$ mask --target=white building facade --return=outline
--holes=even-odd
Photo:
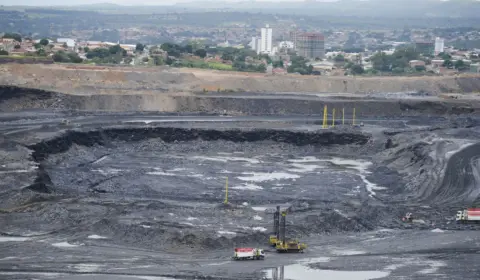
[[[439,37],[436,37],[435,42],[435,50],[434,48],[435,55],[439,55],[437,54],[444,52],[444,39]]]
[[[261,28],[261,34],[260,53],[272,54],[272,28],[270,28],[268,24],[267,24],[265,28]]]

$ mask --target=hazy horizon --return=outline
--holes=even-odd
[[[343,0],[157,0],[143,1],[140,3],[134,0],[116,0],[112,1],[92,0],[74,0],[67,3],[63,3],[59,4],[59,2],[55,0],[5,0],[0,3],[3,6],[75,6],[80,5],[103,4],[112,4],[130,6],[144,6],[159,5],[157,6],[168,5],[180,4],[189,3],[193,4],[196,2],[218,2],[222,3],[229,2],[235,3],[236,2],[282,2],[286,3],[301,2],[337,2]],[[376,1],[374,0],[349,0],[352,1]],[[435,0],[439,2],[452,1],[454,0]],[[476,0],[479,3],[480,0]],[[431,0],[425,0],[428,1],[433,1]],[[473,3],[475,0],[472,0]]]
[[[134,6],[157,5],[173,5],[179,3],[193,3],[197,1],[193,0],[159,0],[143,1],[140,3],[134,0],[116,0],[112,1],[90,0],[74,0],[67,3],[58,4],[59,2],[55,0],[47,0],[43,1],[37,0],[22,0],[18,1],[14,0],[4,0],[5,2],[0,4],[6,6],[72,6],[79,5],[102,4],[106,4],[129,5]],[[305,0],[202,0],[198,1],[199,2],[246,2],[250,1],[259,2],[305,2]],[[321,2],[329,2],[336,1],[338,0],[321,0]]]

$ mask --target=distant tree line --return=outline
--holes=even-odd
[[[2,38],[4,38],[13,39],[19,42],[22,42],[22,36],[20,34],[16,33],[5,33]]]
[[[415,69],[410,68],[409,63],[412,60],[418,60],[420,57],[420,55],[413,47],[409,46],[407,47],[399,48],[395,50],[393,54],[389,55],[382,52],[378,52],[371,57],[370,59],[372,63],[373,69],[383,72],[391,72],[397,74],[403,73],[411,71],[423,71],[426,69],[423,67],[419,67]]]
[[[83,59],[79,57],[77,53],[73,52],[58,51],[52,57],[55,62],[72,63],[82,63],[83,61]]]
[[[293,55],[295,56],[291,56],[291,65],[286,70],[290,73],[299,73],[303,75],[308,75],[312,74],[313,70],[313,66],[310,64],[308,64],[309,60],[301,56],[299,56]]]

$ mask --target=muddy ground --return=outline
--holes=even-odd
[[[261,114],[254,116],[221,116],[209,113],[184,115],[137,112],[123,113],[84,111],[72,111],[64,100],[34,110],[12,110],[14,103],[23,109],[25,105],[4,97],[1,102],[4,110],[0,117],[0,206],[0,279],[354,279],[479,279],[480,271],[473,263],[479,262],[480,226],[475,224],[456,224],[454,217],[457,210],[478,204],[479,191],[480,119],[474,114],[431,109],[431,116],[425,115],[417,107],[409,109],[409,114],[393,115],[387,107],[378,108],[374,116],[367,114],[356,119],[366,125],[353,128],[350,114],[345,125],[338,121],[335,127],[322,128],[321,115]],[[277,254],[267,243],[272,227],[272,210],[277,204],[288,210],[287,235],[307,243],[308,247],[304,254]],[[230,260],[234,246],[253,246],[267,249],[267,258],[263,261],[237,262]],[[404,223],[400,219],[407,211],[415,214],[414,223]],[[224,206],[226,177],[229,185],[229,207]]]

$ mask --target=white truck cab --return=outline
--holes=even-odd
[[[255,248],[235,248],[234,256],[232,258],[235,260],[263,260],[265,257],[265,253],[263,249]]]
[[[465,211],[461,210],[463,211],[457,211],[456,217],[456,221],[462,221],[466,220]]]

